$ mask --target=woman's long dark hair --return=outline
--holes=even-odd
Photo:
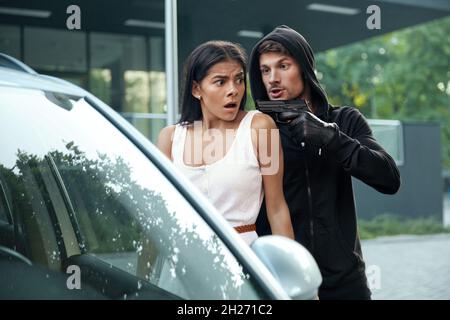
[[[194,82],[200,83],[208,73],[209,69],[217,63],[229,60],[238,62],[242,67],[244,72],[244,81],[245,89],[243,97],[240,104],[240,110],[243,110],[246,103],[246,95],[247,97],[246,87],[247,81],[246,76],[246,66],[247,58],[244,49],[239,45],[231,42],[223,41],[209,41],[200,45],[191,52],[185,63],[184,71],[181,110],[181,117],[179,123],[183,124],[190,123],[202,119],[202,113],[200,101],[192,96],[192,90]]]

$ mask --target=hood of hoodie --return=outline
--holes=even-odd
[[[269,100],[262,78],[259,65],[259,57],[258,48],[263,41],[270,40],[280,43],[286,48],[298,63],[305,76],[305,81],[309,84],[312,98],[316,104],[316,116],[324,116],[328,110],[328,102],[326,94],[319,82],[314,72],[315,68],[315,63],[314,54],[311,47],[302,35],[287,26],[283,25],[277,27],[258,42],[253,49],[250,58],[249,76],[252,96],[254,100]]]

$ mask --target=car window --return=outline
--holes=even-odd
[[[17,154],[18,158],[14,166],[8,168],[0,161],[0,177],[3,187],[4,210],[12,209],[13,219],[18,225],[17,231],[18,237],[13,234],[7,238],[15,238],[20,243],[0,243],[8,247],[17,247],[32,260],[49,268],[57,270],[61,268],[61,262],[60,253],[66,251],[61,240],[61,233],[53,219],[55,211],[65,207],[61,205],[62,200],[56,187],[45,159],[39,161],[33,156],[28,157],[25,153],[18,149]],[[1,147],[5,146],[3,138]],[[7,153],[2,153],[2,158]],[[6,229],[1,231],[6,234]],[[60,240],[56,239],[58,235]]]
[[[7,192],[7,190],[5,190],[4,184],[0,179],[0,222],[7,223],[11,222],[10,221],[10,207]]]
[[[149,283],[179,297],[189,299],[252,299],[265,297],[258,285],[244,269],[220,239],[169,181],[134,145],[87,103],[84,99],[28,89],[0,88],[0,135],[2,152],[0,156],[0,177],[7,182],[12,194],[12,210],[23,233],[24,251],[33,261],[54,269],[62,268],[65,259],[77,256],[91,256],[145,283]]]
[[[5,181],[2,181],[0,176],[0,244],[9,248],[14,246],[14,229],[12,223],[12,219],[10,199],[10,193],[6,185]]]

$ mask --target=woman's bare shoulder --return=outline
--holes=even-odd
[[[252,129],[273,129],[277,128],[275,121],[268,115],[260,112],[259,112],[254,115],[254,116],[252,120],[252,124],[251,125]]]
[[[165,127],[161,130],[161,131],[159,135],[161,138],[161,136],[166,137],[168,136],[171,137],[175,131],[177,125],[170,125]]]
[[[159,134],[157,141],[157,147],[169,158],[171,158],[171,152],[173,137],[175,131],[176,125],[171,125],[162,129],[160,133]]]

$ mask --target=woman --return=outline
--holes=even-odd
[[[164,128],[159,135],[157,144],[160,149],[203,192],[218,210],[242,236],[245,241],[249,244],[257,238],[255,223],[265,193],[268,219],[273,233],[294,239],[289,212],[282,190],[283,164],[281,145],[275,123],[270,117],[257,111],[245,112],[244,108],[246,97],[246,57],[242,48],[234,43],[220,41],[210,41],[199,46],[191,53],[186,62],[181,118],[178,124]],[[267,150],[274,150],[267,161]],[[274,167],[279,167],[274,171],[269,169]]]

